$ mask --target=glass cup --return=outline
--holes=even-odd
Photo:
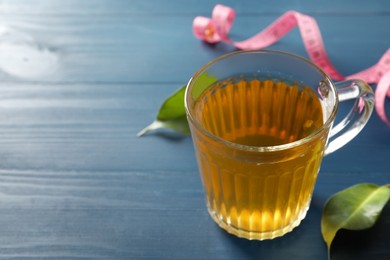
[[[367,122],[373,110],[373,92],[369,85],[360,80],[351,80],[334,83],[318,66],[303,58],[283,51],[237,51],[218,58],[205,65],[192,77],[187,86],[185,97],[185,105],[194,145],[208,210],[215,222],[226,231],[239,237],[261,240],[270,239],[281,236],[298,226],[307,213],[323,156],[333,152],[347,143],[359,133]],[[333,126],[339,102],[351,99],[356,99],[352,109],[337,125]]]

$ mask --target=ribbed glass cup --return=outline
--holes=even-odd
[[[186,110],[197,158],[208,210],[211,216],[218,225],[230,233],[243,238],[263,240],[282,236],[300,224],[308,210],[323,156],[328,151],[332,152],[353,138],[362,129],[372,112],[372,90],[363,82],[358,81],[344,82],[338,88],[323,71],[309,61],[291,54],[274,51],[242,51],[226,55],[211,62],[198,71],[188,84],[185,97]],[[332,127],[340,99],[361,98],[365,106],[356,101],[353,110],[332,134]],[[330,136],[337,135],[334,140],[329,141]]]

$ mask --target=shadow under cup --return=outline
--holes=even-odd
[[[305,216],[308,209],[322,159],[325,153],[334,151],[354,137],[366,123],[372,111],[372,90],[361,82],[347,82],[338,88],[323,71],[309,61],[291,54],[275,51],[240,51],[225,55],[207,64],[198,71],[188,84],[185,97],[186,110],[195,149],[209,213],[218,225],[230,233],[248,239],[271,239],[285,234],[297,226]],[[353,110],[335,132],[330,133],[337,110],[340,95],[338,92],[346,94],[340,99],[363,97],[365,106],[357,111],[358,103],[356,100]],[[342,132],[340,136],[328,144],[329,136]],[[342,133],[351,120],[356,122]],[[351,92],[361,90],[353,96]]]

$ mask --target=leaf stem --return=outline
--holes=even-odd
[[[143,136],[147,134],[153,130],[157,129],[157,128],[161,127],[161,123],[159,121],[155,121],[153,122],[149,125],[143,129],[139,132],[137,134],[138,138],[139,137]]]

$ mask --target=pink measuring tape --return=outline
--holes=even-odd
[[[325,71],[329,76],[335,80],[344,80],[356,78],[361,79],[369,83],[373,83],[377,84],[375,95],[375,107],[378,115],[386,124],[390,126],[390,120],[386,117],[385,108],[385,103],[386,97],[390,98],[390,47],[384,54],[376,64],[363,71],[345,77],[336,70],[331,63],[326,52],[320,31],[317,23],[314,18],[295,11],[289,11],[285,13],[262,31],[246,40],[238,42],[234,42],[229,38],[228,34],[233,24],[235,16],[235,12],[232,8],[221,5],[216,5],[213,10],[211,19],[206,17],[196,17],[193,22],[193,31],[195,36],[200,39],[209,43],[225,42],[234,46],[240,49],[251,50],[266,48],[276,42],[296,26],[298,26],[301,34],[304,45],[311,60]]]

